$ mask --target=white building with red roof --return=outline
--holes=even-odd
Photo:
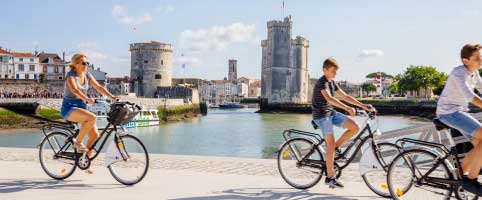
[[[10,53],[10,52],[0,47],[0,79],[14,79],[15,75],[14,71],[14,64],[13,57]]]
[[[39,58],[33,54],[32,53],[14,52],[10,52],[10,53],[13,57],[15,79],[25,79],[38,80],[41,71],[39,63]]]

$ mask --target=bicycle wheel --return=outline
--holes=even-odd
[[[76,169],[75,160],[76,151],[73,147],[72,143],[68,141],[68,135],[64,133],[60,132],[52,132],[45,137],[42,141],[39,148],[39,159],[42,169],[51,177],[58,180],[62,180],[72,175]]]
[[[470,192],[466,191],[461,187],[463,186],[458,186],[455,191],[455,193],[456,199],[461,200],[477,200],[478,198],[478,196],[477,195]],[[479,179],[480,181],[480,178]]]
[[[381,162],[381,167],[384,169],[370,171],[362,175],[363,180],[369,188],[371,190],[378,195],[387,198],[391,196],[388,190],[388,186],[386,182],[387,178],[386,177],[387,174],[386,171],[388,167],[394,158],[398,155],[399,151],[399,147],[397,145],[390,143],[381,143],[376,145],[378,149],[373,150],[376,155]]]
[[[435,166],[438,156],[430,151],[419,149],[411,149],[403,152],[396,157],[391,164],[387,173],[387,181],[390,194],[393,199],[411,199],[409,200],[418,199],[443,199],[452,193],[452,186],[448,184],[437,183],[435,188],[433,184],[427,183],[426,179],[420,180],[422,176],[427,175],[431,178],[453,179],[453,178],[445,162],[440,164],[430,173],[428,172]]]
[[[284,180],[290,185],[295,188],[300,189],[306,189],[312,187],[318,183],[321,178],[323,174],[322,165],[322,156],[318,148],[310,141],[306,139],[302,138],[296,138],[290,140],[283,145],[280,150],[278,154],[278,168],[281,175]],[[307,166],[309,164],[312,166]]]
[[[147,173],[149,165],[149,156],[147,151],[143,143],[137,138],[131,135],[120,136],[120,140],[117,142],[117,146],[123,158],[126,158],[115,162],[108,166],[108,168],[113,177],[119,182],[125,185],[131,185],[135,184],[139,182],[144,178]]]

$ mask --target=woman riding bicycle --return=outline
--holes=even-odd
[[[113,96],[107,89],[101,86],[87,70],[89,63],[86,55],[80,54],[76,54],[72,57],[70,66],[71,70],[66,75],[66,81],[64,86],[64,90],[61,111],[61,115],[65,120],[82,124],[74,145],[77,150],[81,152],[87,152],[87,156],[91,157],[95,154],[94,150],[89,151],[92,146],[99,136],[96,124],[96,115],[86,110],[88,104],[93,104],[95,99],[87,97],[87,92],[90,85],[99,92],[113,100],[117,100],[117,97]],[[87,133],[88,135],[88,139],[87,146],[83,145],[82,141]]]

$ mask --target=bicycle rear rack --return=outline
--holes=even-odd
[[[403,149],[404,143],[409,143],[416,144],[420,145],[434,148],[439,149],[445,153],[448,154],[451,152],[442,144],[430,142],[415,139],[407,138],[397,139],[396,144],[402,143],[400,145]]]
[[[317,144],[319,144],[323,142],[324,140],[320,135],[315,133],[297,130],[295,129],[291,129],[283,131],[283,136],[285,140],[286,141],[287,141],[294,138],[306,138],[311,140]]]

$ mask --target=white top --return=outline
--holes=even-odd
[[[478,91],[482,92],[482,79],[478,71],[471,73],[468,70],[464,65],[454,68],[450,74],[447,80],[444,88],[441,94],[437,104],[436,115],[445,114],[450,114],[459,111],[468,111],[468,105],[476,95],[474,91],[474,87],[478,89]]]

